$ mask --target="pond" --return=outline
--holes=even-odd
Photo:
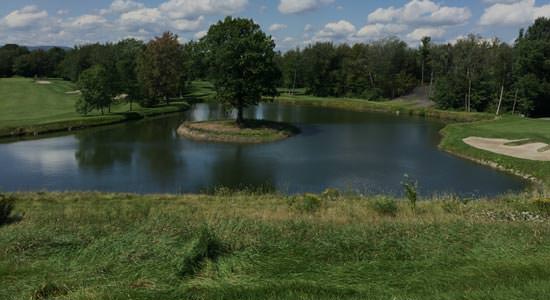
[[[454,193],[465,196],[487,196],[525,189],[525,180],[456,157],[437,149],[440,138],[439,131],[445,124],[418,118],[279,104],[262,104],[245,112],[248,117],[288,122],[298,125],[302,133],[294,137],[276,143],[256,145],[222,144],[189,141],[176,135],[176,129],[185,120],[221,119],[227,114],[220,105],[198,104],[187,112],[171,116],[81,131],[68,135],[0,144],[0,191],[53,190],[89,190],[146,193],[195,193],[222,186],[227,187],[272,188],[285,193],[320,192],[330,187],[370,194],[386,193],[401,194],[401,182],[405,174],[418,180],[421,193],[425,195],[436,193]]]

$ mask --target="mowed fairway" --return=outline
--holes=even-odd
[[[441,143],[441,147],[446,150],[480,160],[493,162],[504,168],[516,171],[526,175],[532,175],[540,181],[547,187],[550,186],[550,162],[542,161],[535,161],[511,157],[495,153],[474,148],[463,142],[463,139],[470,137],[495,138],[515,140],[520,140],[524,139],[528,142],[538,142],[550,144],[550,120],[542,119],[533,119],[508,116],[495,120],[461,124],[451,124],[442,130],[444,137]]]
[[[188,108],[187,102],[180,100],[172,101],[170,105],[162,105],[149,108],[144,108],[134,102],[132,112],[128,103],[116,103],[112,105],[111,112],[104,115],[95,110],[84,117],[75,112],[75,104],[79,96],[75,91],[77,87],[72,82],[55,79],[48,79],[49,84],[36,83],[34,79],[24,78],[0,78],[0,137],[35,134],[109,124],[156,115],[180,111]]]
[[[73,83],[67,81],[57,80],[49,80],[52,84],[37,84],[33,79],[25,78],[2,78],[0,81],[0,127],[11,126],[17,126],[32,123],[41,123],[81,117],[75,111],[75,103],[79,96],[75,94],[67,94],[67,92],[74,91],[76,88]]]

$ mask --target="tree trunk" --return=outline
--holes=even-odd
[[[240,100],[237,106],[237,119],[236,121],[239,126],[242,126],[244,123],[243,110],[243,106]]]
[[[292,91],[292,95],[295,95],[296,82],[297,78],[297,71],[295,68],[294,77]]]
[[[433,70],[432,70],[430,78],[430,82],[428,92],[428,100],[430,100],[432,91],[433,80],[434,74]]]
[[[501,104],[502,104],[504,88],[504,84],[502,84],[501,88],[500,97],[497,109],[496,115],[498,116],[500,112]]]
[[[515,113],[516,106],[517,102],[517,98],[519,89],[516,89],[515,94],[513,106],[512,113],[513,116]]]
[[[132,106],[133,102],[131,98],[130,100],[130,112],[132,112]]]
[[[425,66],[424,64],[424,60],[422,60],[421,71],[422,72],[421,77],[421,86],[424,86],[424,70]]]
[[[470,112],[471,112],[471,87],[472,85],[471,74],[469,71],[468,82],[469,80],[468,89],[468,107],[467,111]]]
[[[100,109],[102,115],[104,115],[104,109],[102,106]]]

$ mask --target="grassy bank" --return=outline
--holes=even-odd
[[[27,193],[11,195],[15,201],[15,214],[23,215],[19,221],[0,227],[0,299],[73,299],[423,299],[546,299],[550,291],[550,205],[520,196],[463,203],[451,198],[419,203],[416,213],[404,202],[394,203],[392,199],[334,195],[289,197],[273,195],[233,194],[171,196],[145,196],[86,193]]]
[[[505,117],[497,120],[485,121],[463,124],[451,124],[442,130],[443,139],[440,145],[442,149],[449,151],[453,153],[483,162],[494,164],[501,168],[520,174],[533,177],[542,183],[543,186],[550,187],[550,162],[535,161],[515,158],[477,149],[467,145],[462,140],[467,137],[473,136],[490,138],[521,139],[527,139],[550,144],[550,120],[520,118],[518,117]]]
[[[218,121],[192,122],[187,122],[181,125],[177,130],[178,134],[187,138],[199,141],[251,144],[266,143],[278,141],[288,138],[300,132],[298,128],[290,124],[278,122],[262,120],[245,120],[243,124],[239,126],[234,120],[220,120]]]
[[[413,101],[407,101],[398,99],[389,101],[370,101],[361,99],[343,98],[317,97],[302,95],[290,96],[286,95],[282,95],[276,98],[278,102],[291,104],[306,105],[358,111],[365,111],[380,112],[404,115],[418,116],[437,119],[454,122],[470,122],[491,119],[494,115],[483,113],[471,113],[441,110],[429,107],[425,107]]]
[[[49,80],[51,84],[37,84],[33,79],[23,78],[2,78],[0,82],[0,137],[9,137],[25,135],[34,135],[51,132],[72,130],[82,128],[116,123],[184,110],[188,107],[187,102],[175,102],[174,104],[149,108],[144,108],[135,103],[132,112],[129,111],[129,103],[113,105],[110,113],[102,115],[98,112],[93,112],[85,117],[75,113],[75,103],[79,95],[73,92],[77,88],[70,82],[59,80]]]

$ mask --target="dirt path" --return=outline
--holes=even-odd
[[[416,107],[423,108],[434,106],[435,104],[433,101],[429,100],[428,93],[428,87],[426,86],[422,86],[416,88],[410,93],[406,95],[399,98],[401,100],[414,103]]]
[[[536,142],[519,145],[510,145],[510,143],[517,142],[521,142],[521,140],[495,139],[476,137],[469,137],[462,140],[467,144],[473,147],[495,153],[509,156],[522,159],[541,161],[550,161],[550,152],[548,144]]]

